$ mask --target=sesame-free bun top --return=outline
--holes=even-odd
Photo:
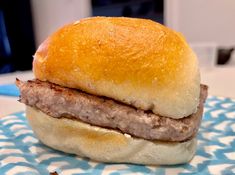
[[[144,110],[151,110],[157,114],[173,118],[181,118],[189,115],[195,112],[199,102],[200,80],[197,58],[187,43],[182,35],[160,24],[150,20],[119,17],[93,17],[80,20],[62,27],[46,39],[40,46],[34,56],[33,69],[36,78],[58,84],[67,87],[79,89],[92,94],[108,97]]]

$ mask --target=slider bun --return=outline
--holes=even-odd
[[[185,163],[191,160],[196,150],[196,138],[185,142],[169,142],[151,141],[132,137],[129,135],[123,134],[114,130],[107,129],[90,125],[79,121],[63,118],[59,119],[51,117],[34,108],[27,106],[26,109],[26,115],[31,126],[34,132],[43,143],[53,148],[68,153],[72,153],[84,157],[88,157],[94,160],[105,162],[122,162],[155,165],[178,164]]]
[[[158,115],[174,118],[181,118],[189,115],[195,112],[199,102],[200,80],[197,58],[187,43],[182,35],[160,24],[150,20],[118,17],[94,17],[81,20],[64,26],[46,39],[40,46],[34,56],[33,69],[35,77],[43,81],[49,81],[66,87],[77,88],[92,94],[109,97],[144,110],[151,110]]]

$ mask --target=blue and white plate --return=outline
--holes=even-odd
[[[25,117],[25,113],[21,112],[6,116],[0,119],[0,175],[4,174],[8,175],[23,174],[36,175],[41,174],[45,175],[55,171],[60,175],[83,174],[110,174],[114,175],[133,174],[168,174],[172,175],[177,174],[222,174],[226,175],[235,174],[235,100],[228,98],[209,96],[205,105],[204,115],[198,135],[198,148],[194,159],[188,164],[173,166],[146,166],[127,164],[110,164],[95,162],[72,155],[53,150],[39,142],[27,122]]]

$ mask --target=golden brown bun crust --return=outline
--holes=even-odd
[[[157,165],[174,164],[178,164],[185,163],[191,160],[195,153],[197,143],[195,138],[185,142],[170,142],[150,141],[142,139],[138,139],[125,134],[120,133],[114,130],[111,130],[94,126],[74,120],[63,118],[59,119],[51,117],[31,107],[27,106],[26,111],[26,115],[31,126],[34,132],[43,143],[55,149],[70,153],[76,154],[83,157],[88,157],[94,160],[105,162],[122,162]]]
[[[87,92],[112,98],[145,110],[152,110],[154,113],[174,118],[181,118],[190,115],[195,111],[199,101],[200,80],[197,59],[185,40],[180,34],[157,23],[150,20],[129,18],[121,18],[95,17],[81,20],[63,27],[50,36],[45,42],[43,42],[35,54],[33,65],[33,70],[36,77],[41,80],[46,80],[63,86],[81,89]]]

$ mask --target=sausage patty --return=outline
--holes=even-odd
[[[48,82],[37,80],[31,80],[24,82],[16,79],[16,83],[19,88],[21,93],[20,102],[25,103],[25,104],[38,109],[52,117],[59,118],[64,117],[82,121],[89,124],[118,130],[124,133],[127,133],[133,136],[151,140],[174,141],[184,141],[192,137],[197,133],[201,120],[203,112],[203,104],[207,96],[207,85],[201,85],[200,102],[196,113],[190,115],[190,116],[179,119],[173,119],[157,115],[151,112],[138,109],[105,97],[96,96],[77,90],[64,87]]]

